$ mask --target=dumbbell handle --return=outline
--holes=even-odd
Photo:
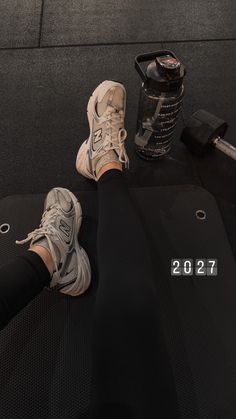
[[[222,137],[218,137],[214,139],[212,143],[213,143],[214,146],[222,152],[230,157],[235,160],[236,160],[236,148],[221,138]]]

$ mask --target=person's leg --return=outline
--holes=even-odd
[[[91,418],[128,419],[173,419],[178,417],[177,404],[172,372],[164,345],[159,324],[158,310],[151,263],[147,240],[140,220],[134,207],[124,180],[121,162],[128,166],[129,160],[124,145],[127,134],[124,125],[126,102],[126,91],[122,83],[106,80],[95,89],[88,102],[87,113],[90,129],[90,134],[80,147],[76,160],[76,167],[79,173],[88,178],[98,181],[99,207],[98,246],[99,280],[94,318],[93,348],[92,352],[93,364],[93,383],[91,399]]]
[[[51,278],[51,261],[50,256],[45,249],[41,248],[33,251],[27,251],[22,255],[16,257],[4,265],[0,269],[0,330],[2,330],[18,312],[22,309],[39,293],[40,293],[45,286],[49,285]]]
[[[159,326],[157,305],[153,280],[153,275],[147,240],[140,220],[135,210],[122,172],[118,170],[108,170],[98,179],[99,209],[99,221],[97,242],[99,270],[99,281],[94,318],[93,353],[93,386],[91,402],[91,418],[133,418],[137,419],[156,418],[178,418],[176,396],[172,374]]]
[[[82,210],[79,202],[72,192],[64,188],[57,187],[52,189],[47,195],[44,204],[44,212],[41,221],[40,227],[29,233],[27,238],[20,241],[16,241],[17,244],[23,244],[31,240],[29,251],[25,252],[23,256],[19,256],[9,262],[0,268],[0,327],[1,329],[46,286],[51,289],[55,289],[65,294],[73,296],[77,296],[85,292],[90,283],[91,273],[88,257],[84,249],[79,245],[78,236],[82,220]]]

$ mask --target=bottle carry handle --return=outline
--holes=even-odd
[[[160,50],[156,52],[142,54],[135,57],[135,68],[141,77],[144,82],[148,81],[145,73],[140,65],[141,62],[145,62],[150,61],[160,56],[170,55],[175,58],[177,59],[177,58],[174,53],[168,50]]]

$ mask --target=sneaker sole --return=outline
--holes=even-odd
[[[89,124],[90,132],[88,139],[83,142],[78,152],[76,160],[76,168],[79,173],[86,177],[90,179],[96,179],[86,168],[86,161],[87,155],[90,145],[90,141],[92,137],[93,131],[93,116],[95,108],[95,102],[99,95],[103,95],[107,92],[108,88],[114,87],[119,85],[123,88],[126,94],[124,85],[120,82],[116,81],[112,81],[106,80],[99,84],[90,97],[87,107],[87,115]],[[126,99],[125,102],[124,115],[126,111]]]
[[[63,288],[59,289],[60,292],[71,296],[77,296],[85,292],[88,288],[91,282],[91,269],[88,256],[84,249],[79,245],[78,239],[79,231],[81,226],[82,220],[82,210],[81,206],[79,202],[72,192],[65,188],[58,188],[56,189],[66,190],[69,194],[73,202],[75,210],[75,216],[76,222],[74,235],[73,246],[76,252],[77,262],[77,266],[81,268],[79,270],[80,274],[76,280],[72,284],[66,285]]]

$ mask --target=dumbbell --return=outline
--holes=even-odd
[[[181,139],[183,142],[192,153],[201,156],[214,147],[233,159],[236,160],[236,148],[221,138],[225,135],[228,128],[228,124],[224,121],[204,110],[199,110],[191,116],[188,125],[184,129],[182,133]]]

